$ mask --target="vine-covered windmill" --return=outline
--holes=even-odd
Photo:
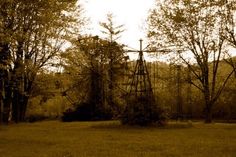
[[[150,99],[154,99],[153,94],[153,92],[150,78],[146,63],[145,58],[144,60],[143,52],[151,52],[143,50],[142,45],[142,39],[140,39],[140,50],[138,51],[128,50],[128,52],[138,52],[139,54],[138,59],[136,62],[136,63],[133,75],[132,74],[132,79],[128,95],[129,97],[133,97],[136,99],[144,99],[148,98],[150,101]]]
[[[129,92],[127,95],[127,102],[125,110],[122,117],[122,121],[124,124],[139,125],[147,125],[151,123],[156,122],[160,120],[160,115],[161,113],[156,103],[153,92],[150,78],[145,59],[144,60],[143,52],[154,52],[152,51],[146,51],[146,50],[142,48],[142,39],[140,39],[140,50],[137,51],[129,50],[126,52],[138,52],[139,54],[132,77],[132,80],[130,86]]]

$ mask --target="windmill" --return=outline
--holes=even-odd
[[[153,52],[155,51],[150,51],[143,49],[142,44],[143,39],[140,39],[140,50],[127,50],[127,52],[138,52],[138,59],[136,62],[134,70],[132,76],[131,81],[130,88],[126,97],[126,101],[127,103],[124,111],[122,117],[122,122],[123,124],[136,125],[147,125],[151,123],[156,122],[160,120],[160,113],[156,104],[156,103],[153,92],[150,78],[149,73],[145,59],[143,53],[146,52]]]
[[[149,99],[150,101],[154,101],[153,92],[150,78],[149,73],[145,59],[143,53],[146,52],[155,52],[153,51],[149,51],[142,48],[142,39],[139,40],[140,44],[140,50],[127,50],[127,52],[138,52],[138,59],[136,62],[135,68],[133,72],[129,91],[128,92],[128,97],[132,97],[137,100],[145,99]]]

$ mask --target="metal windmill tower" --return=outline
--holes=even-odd
[[[140,50],[137,51],[129,50],[126,52],[138,52],[139,54],[138,59],[135,66],[134,72],[132,76],[132,79],[129,92],[128,94],[128,98],[132,98],[136,100],[143,101],[147,101],[148,99],[148,103],[153,103],[154,101],[154,97],[151,82],[145,59],[144,60],[143,52],[153,52],[151,51],[144,51],[146,50],[142,48],[142,39],[140,39]]]
[[[128,95],[126,100],[127,104],[123,113],[121,117],[122,117],[122,122],[123,124],[136,125],[143,125],[141,126],[147,125],[160,120],[160,113],[156,105],[149,75],[145,59],[144,60],[143,52],[149,52],[142,48],[142,40],[140,40],[140,50],[137,51],[129,50],[126,52],[138,52],[139,54],[138,59],[136,62],[135,68],[132,75],[132,79]]]

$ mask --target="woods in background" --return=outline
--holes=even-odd
[[[76,0],[40,0],[27,1],[21,0],[2,0],[0,6],[0,123],[6,123],[10,121],[21,122],[34,115],[49,118],[57,118],[63,115],[70,119],[70,112],[74,116],[84,120],[113,119],[119,118],[126,105],[126,97],[130,87],[130,83],[134,70],[135,61],[130,61],[124,45],[119,44],[117,40],[124,30],[122,25],[115,25],[113,16],[109,14],[106,21],[100,23],[106,38],[90,35],[82,35],[81,30],[87,21],[82,15],[82,9]],[[236,60],[230,52],[231,49],[236,48],[235,17],[235,5],[234,0],[228,1],[178,0],[169,0],[162,2],[158,1],[149,14],[148,20],[149,30],[148,37],[151,49],[156,50],[159,56],[169,54],[175,57],[168,63],[156,61],[147,63],[153,92],[158,105],[162,107],[170,118],[177,119],[204,119],[208,123],[212,122],[212,118],[227,119],[236,119],[235,93],[236,89]],[[167,51],[159,51],[159,49],[169,47]]]

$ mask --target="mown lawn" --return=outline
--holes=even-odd
[[[160,157],[232,157],[236,157],[236,124],[223,124],[217,123],[213,124],[193,123],[192,126],[186,123],[172,122],[167,126],[162,128],[150,127],[149,128],[120,126],[119,122],[114,121],[106,122],[82,122],[64,123],[57,121],[46,121],[46,122],[15,124],[7,126],[0,126],[0,157]]]

